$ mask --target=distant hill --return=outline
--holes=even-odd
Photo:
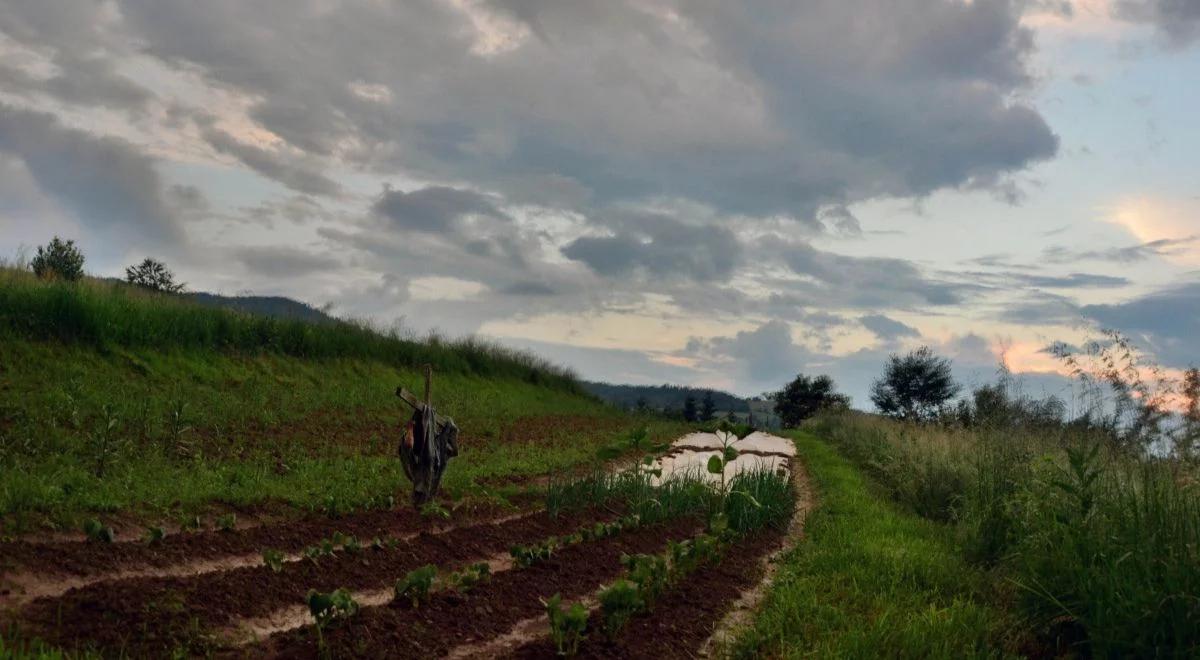
[[[203,292],[190,292],[183,296],[201,305],[230,309],[242,312],[280,318],[293,319],[319,323],[336,321],[335,319],[319,309],[287,297],[277,296],[227,296]]]
[[[584,389],[605,401],[623,408],[635,408],[639,400],[644,400],[649,408],[658,410],[670,408],[676,410],[682,409],[686,398],[689,394],[695,397],[698,405],[707,391],[712,393],[716,409],[721,411],[748,412],[749,408],[746,400],[723,391],[663,384],[654,386],[636,385],[624,385],[584,381]]]

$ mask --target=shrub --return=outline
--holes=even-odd
[[[182,283],[175,283],[174,274],[160,261],[147,257],[139,265],[126,267],[126,279],[129,283],[149,290],[166,293],[181,293],[186,286]]]
[[[78,281],[83,275],[84,256],[75,245],[73,240],[63,240],[55,236],[47,246],[38,246],[36,255],[31,262],[31,266],[34,272],[39,278],[48,279],[58,279],[71,282]]]
[[[950,360],[936,356],[929,347],[922,347],[903,356],[891,355],[886,366],[884,375],[872,384],[870,398],[878,410],[886,415],[911,421],[928,421],[936,418],[940,408],[956,394],[959,388],[953,381]]]

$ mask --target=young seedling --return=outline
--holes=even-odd
[[[614,639],[630,618],[644,607],[636,584],[628,580],[620,579],[600,592],[598,596],[603,616],[605,633],[610,639]]]
[[[630,581],[637,585],[639,596],[646,609],[650,609],[667,586],[668,574],[668,565],[664,557],[656,555],[637,554],[637,555],[622,555],[621,560],[622,565],[626,568]]]
[[[543,601],[548,616],[551,636],[556,646],[558,654],[563,656],[572,657],[577,654],[580,642],[585,638],[588,611],[581,603],[575,602],[569,609],[564,609],[561,604],[561,594],[556,594],[547,601]]]
[[[417,608],[421,602],[427,600],[435,578],[437,574],[437,568],[430,563],[422,567],[409,572],[406,577],[396,583],[395,588],[395,595],[396,599],[408,598],[413,608]]]
[[[420,513],[425,519],[438,519],[449,520],[451,517],[451,512],[437,502],[431,501],[422,506]]]
[[[457,590],[464,593],[470,590],[479,584],[487,581],[491,575],[490,566],[485,562],[478,562],[462,570],[452,574],[449,583]]]
[[[112,543],[115,539],[115,532],[110,526],[106,526],[98,520],[94,519],[87,519],[83,525],[83,530],[89,541],[97,542]]]
[[[278,573],[282,571],[284,560],[284,552],[272,549],[263,550],[262,556],[264,564],[270,568],[274,573]]]
[[[218,529],[225,532],[233,531],[236,525],[236,514],[232,513],[228,513],[217,518],[216,524]]]
[[[201,518],[197,515],[192,515],[194,516],[185,517],[180,524],[182,530],[197,531],[202,528],[202,523]]]
[[[148,527],[145,538],[147,543],[153,545],[161,542],[165,538],[166,534],[165,530],[161,527]]]
[[[355,615],[359,609],[359,605],[353,598],[350,592],[344,588],[340,588],[330,593],[324,593],[313,590],[308,591],[306,602],[314,619],[318,636],[318,644],[320,648],[324,649],[323,630],[333,621],[347,619]]]

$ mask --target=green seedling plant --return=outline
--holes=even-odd
[[[644,608],[638,588],[636,584],[626,579],[619,579],[599,592],[598,598],[601,606],[604,630],[609,639],[615,639],[631,617]]]
[[[421,516],[427,519],[435,519],[450,520],[452,512],[437,502],[431,501],[422,506],[420,512]]]
[[[477,562],[462,570],[452,574],[448,582],[455,589],[460,592],[464,593],[469,591],[479,584],[483,583],[490,579],[491,575],[490,566],[485,562]]]
[[[632,555],[622,554],[621,559],[622,565],[626,568],[628,579],[636,585],[641,601],[646,609],[651,609],[667,586],[669,573],[667,558],[663,556],[642,554]]]
[[[548,600],[543,601],[548,616],[551,635],[559,655],[572,657],[577,654],[579,645],[585,637],[588,615],[588,610],[581,603],[577,602],[564,609],[561,602],[561,594],[556,594]]]
[[[398,581],[395,586],[395,599],[408,599],[414,609],[428,598],[438,571],[435,566],[430,563],[422,567],[409,572],[404,578]]]
[[[106,526],[98,520],[94,519],[87,519],[83,525],[83,531],[89,541],[95,542],[112,543],[115,539],[115,532],[110,526]]]
[[[166,534],[165,530],[161,527],[148,527],[145,539],[147,543],[152,545],[160,543],[165,538]]]
[[[274,573],[278,573],[282,571],[284,560],[284,554],[281,550],[267,549],[262,552],[262,557],[264,565],[270,568]]]
[[[200,516],[196,515],[188,516],[183,519],[180,525],[181,529],[189,531],[199,531],[202,527],[202,522]]]
[[[235,513],[228,513],[217,518],[216,525],[219,530],[224,532],[233,531],[236,526],[236,522],[237,518]]]
[[[323,632],[326,627],[336,620],[344,620],[353,617],[359,610],[359,605],[353,598],[348,589],[340,588],[327,594],[310,589],[306,597],[306,603],[314,619],[318,637],[318,647],[324,648]]]

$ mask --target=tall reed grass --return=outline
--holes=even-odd
[[[924,517],[953,525],[966,557],[993,570],[1018,588],[1021,607],[1047,642],[1061,651],[1085,652],[1100,657],[1195,657],[1200,651],[1200,490],[1193,467],[1178,461],[1117,451],[1086,434],[1074,434],[1070,429],[1030,431],[968,431],[902,424],[866,415],[850,414],[818,418],[810,426],[868,472],[898,501]]]
[[[475,338],[448,340],[433,334],[421,340],[402,335],[398,330],[385,331],[359,321],[338,320],[327,323],[269,317],[198,305],[176,296],[147,292],[120,283],[89,280],[78,282],[44,281],[19,268],[0,267],[0,333],[33,339],[140,348],[206,350],[247,353],[273,353],[310,359],[349,358],[378,360],[394,366],[414,367],[428,363],[438,371],[515,379],[582,394],[576,374],[536,356]]]

